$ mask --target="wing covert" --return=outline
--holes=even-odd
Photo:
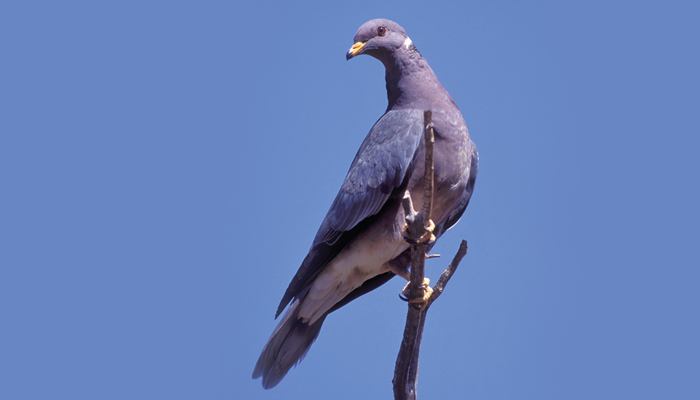
[[[360,147],[352,163],[341,187],[318,230],[310,250],[289,286],[280,304],[277,314],[312,281],[318,273],[342,248],[358,225],[379,213],[393,193],[402,186],[410,174],[409,170],[423,136],[423,110],[392,110],[383,115],[374,125]]]
[[[378,213],[394,190],[400,187],[406,177],[408,168],[412,161],[422,137],[423,113],[418,110],[399,110],[388,112],[375,124],[359,149],[342,185],[337,195],[321,225],[314,240],[314,245],[324,242],[333,244],[343,232],[349,231],[365,219]]]

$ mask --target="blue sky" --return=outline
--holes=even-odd
[[[450,256],[464,237],[472,247],[444,296],[432,307],[424,338],[419,388],[422,399],[695,399],[700,397],[698,210],[699,94],[698,7],[690,2],[591,1],[582,2],[537,1],[401,2],[164,2],[27,2],[0,5],[0,188],[0,399],[321,399],[390,398],[393,364],[402,332],[405,306],[396,296],[404,283],[395,280],[330,317],[306,359],[272,392],[249,378],[257,355],[274,326],[274,309],[302,258],[361,140],[386,106],[382,66],[366,56],[346,62],[344,55],[359,24],[373,17],[388,17],[401,23],[461,107],[482,156],[476,193],[465,217],[437,246],[437,251]],[[442,258],[426,268],[433,277],[445,266]]]

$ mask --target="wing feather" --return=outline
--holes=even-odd
[[[309,252],[288,287],[278,307],[277,316],[289,302],[303,291],[332,258],[339,253],[343,246],[351,240],[365,224],[371,223],[372,217],[376,216],[386,204],[389,198],[407,182],[415,155],[421,142],[423,130],[423,110],[392,110],[383,115],[374,125],[360,147],[354,159],[337,195],[319,228]]]

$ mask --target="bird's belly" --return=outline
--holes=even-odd
[[[306,322],[313,323],[347,295],[366,281],[389,270],[387,263],[399,255],[409,247],[400,235],[392,230],[387,230],[383,224],[375,224],[346,246],[323,270],[314,281],[300,306],[299,317]]]

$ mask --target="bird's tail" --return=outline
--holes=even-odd
[[[255,366],[252,377],[257,378],[262,377],[262,385],[266,389],[276,386],[293,366],[303,358],[318,335],[326,316],[321,317],[311,325],[302,322],[298,317],[299,302],[295,301],[275,329],[265,346]]]

